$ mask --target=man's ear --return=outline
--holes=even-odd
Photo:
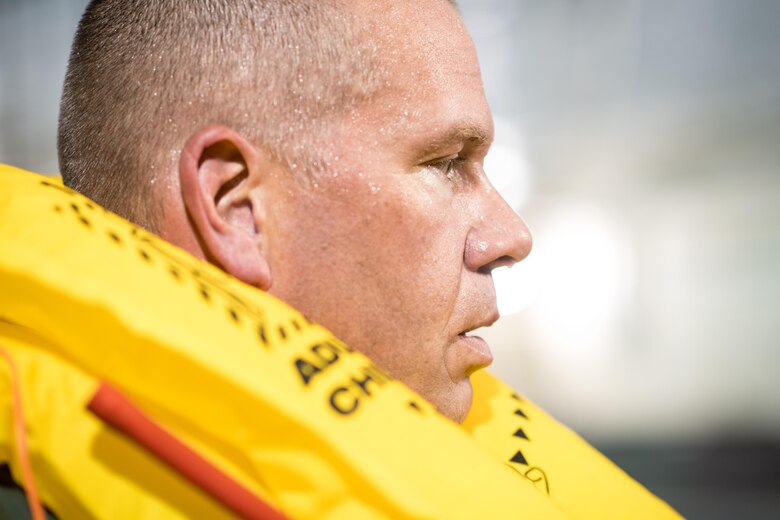
[[[222,126],[209,126],[194,133],[186,142],[181,154],[179,172],[183,200],[194,231],[208,260],[216,264],[229,273],[247,283],[268,291],[272,281],[267,252],[267,238],[265,234],[265,208],[261,207],[256,190],[272,165],[265,160],[265,156],[235,131]]]

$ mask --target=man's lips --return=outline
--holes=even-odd
[[[488,314],[471,322],[468,328],[459,333],[455,338],[455,342],[451,370],[451,376],[460,375],[467,377],[477,370],[489,366],[493,360],[493,355],[486,341],[479,336],[470,334],[471,331],[483,327],[487,327],[491,325],[499,318],[498,310],[494,310]]]
[[[467,378],[474,372],[491,364],[493,360],[493,356],[489,346],[485,340],[479,336],[470,335],[464,334],[458,334],[457,345],[463,349],[464,374]]]
[[[480,328],[485,327],[489,327],[499,319],[500,315],[497,309],[493,309],[492,311],[480,318],[475,320],[469,324],[469,327],[463,330],[460,334],[467,334],[471,331]]]

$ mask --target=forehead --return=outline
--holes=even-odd
[[[492,137],[492,120],[484,94],[476,53],[471,39],[456,9],[445,0],[394,2],[380,6],[378,1],[360,4],[365,10],[358,15],[366,19],[371,37],[374,41],[377,60],[383,68],[383,86],[369,105],[360,113],[364,120],[357,123],[368,123],[379,129],[384,137],[410,139],[417,138],[428,141],[426,146],[433,147],[446,140],[472,137],[478,141],[489,141]]]

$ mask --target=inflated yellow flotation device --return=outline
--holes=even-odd
[[[127,222],[49,178],[0,165],[0,353],[0,462],[10,465],[14,478],[61,519],[285,518],[296,519],[464,519],[543,518],[547,519],[678,518],[677,514],[563,426],[485,371],[472,376],[475,392],[474,409],[461,427],[439,415],[429,403],[295,310]]]

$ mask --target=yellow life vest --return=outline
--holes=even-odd
[[[244,489],[291,519],[476,519],[533,518],[556,519],[663,519],[680,517],[587,444],[485,371],[473,375],[474,406],[462,427],[440,416],[429,403],[289,306],[170,245],[46,177],[0,165],[0,346],[12,359],[17,375],[0,357],[0,462],[8,464],[20,483],[22,454],[15,439],[12,388],[19,387],[31,465],[41,500],[61,519],[117,519],[232,518],[232,513],[167,464],[86,410],[102,381],[110,383],[163,428]]]

